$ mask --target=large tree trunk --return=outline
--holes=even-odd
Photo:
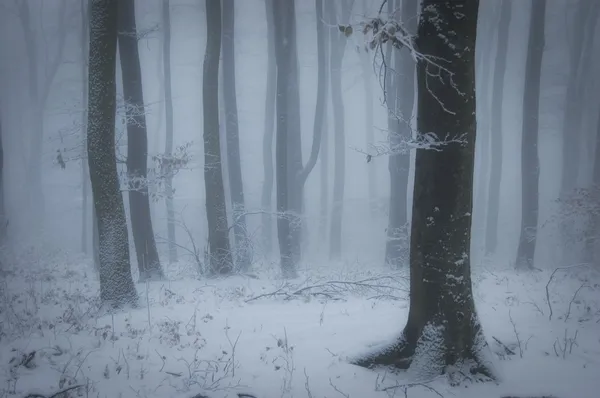
[[[417,67],[418,101],[417,134],[434,133],[441,137],[447,136],[464,137],[466,142],[447,145],[442,151],[417,149],[412,221],[410,261],[410,309],[407,323],[400,339],[386,350],[357,361],[360,366],[388,365],[411,370],[426,378],[451,371],[451,376],[459,377],[476,373],[492,376],[484,358],[485,341],[474,306],[470,272],[470,238],[475,140],[476,136],[474,55],[478,9],[478,0],[460,0],[441,2],[434,0],[423,0],[416,45],[421,53],[445,60],[444,65],[448,72],[424,60],[420,60]]]
[[[148,190],[147,170],[148,148],[147,127],[146,123],[141,70],[135,16],[134,0],[119,0],[119,51],[123,82],[123,90],[126,107],[127,133],[127,170],[129,183],[129,202],[131,225],[139,271],[139,281],[158,280],[164,278],[159,259],[152,224]]]
[[[529,30],[529,40],[526,63],[525,81],[523,105],[523,118],[521,154],[522,196],[522,215],[520,237],[517,255],[516,268],[529,270],[533,269],[538,219],[539,201],[539,161],[538,146],[539,124],[539,111],[541,80],[542,63],[544,48],[544,43],[546,0],[533,0],[531,11]]]
[[[100,295],[103,302],[109,302],[115,305],[134,304],[138,301],[131,274],[127,225],[117,169],[115,147],[116,81],[116,62],[119,0],[92,0],[90,12],[89,98],[87,131],[88,135],[88,158],[94,205],[98,221],[99,243],[99,257]]]
[[[273,145],[275,122],[276,67],[275,55],[274,32],[273,7],[273,0],[266,0],[267,40],[267,80],[264,121],[263,150],[263,160],[264,180],[262,188],[261,207],[264,213],[262,215],[262,225],[263,247],[266,254],[271,254],[273,249],[273,219],[270,213],[272,210],[272,196],[274,179],[273,160]]]
[[[502,0],[496,52],[492,94],[491,117],[491,169],[489,183],[489,192],[488,197],[489,203],[487,211],[486,255],[491,255],[495,253],[497,247],[498,237],[498,223],[500,203],[500,187],[502,171],[502,144],[503,146],[502,114],[504,95],[504,84],[506,68],[509,28],[511,17],[511,0]]]
[[[239,133],[237,102],[236,93],[235,72],[234,29],[235,15],[234,0],[223,0],[223,79],[224,103],[226,118],[225,123],[227,147],[227,159],[230,193],[232,206],[233,229],[235,241],[235,258],[237,270],[247,271],[251,264],[251,248],[247,231],[242,171],[241,167]]]
[[[345,118],[344,105],[342,91],[342,64],[347,40],[343,33],[338,30],[334,33],[332,32],[330,36],[330,74],[332,103],[334,122],[334,140],[335,144],[334,167],[333,198],[330,235],[330,251],[329,255],[330,259],[339,259],[341,255],[342,245],[342,228],[343,206],[345,183]],[[338,22],[346,24],[349,20],[352,4],[348,2],[341,2],[342,14]],[[332,1],[327,1],[330,15],[335,22],[337,18],[335,7],[336,2]]]
[[[172,154],[174,137],[173,125],[174,115],[172,97],[171,51],[171,32],[170,9],[170,0],[162,0],[163,45],[163,62],[165,106],[165,155],[168,159]],[[167,234],[169,258],[170,263],[177,262],[177,254],[175,224],[175,215],[173,199],[173,170],[169,167],[165,181],[166,199],[165,197],[167,216]]]
[[[206,6],[207,32],[207,42],[203,68],[203,106],[204,132],[203,136],[204,144],[204,175],[206,195],[206,208],[209,234],[210,274],[229,274],[233,269],[233,264],[229,241],[228,225],[223,179],[219,127],[219,89],[218,85],[219,69],[219,61],[221,45],[221,1],[207,1]]]
[[[390,200],[385,259],[387,263],[396,268],[405,264],[408,259],[408,242],[407,238],[408,230],[407,197],[410,162],[410,153],[395,153],[389,156],[388,168],[390,175]],[[395,51],[394,56],[394,71],[390,70],[386,73],[394,74],[391,87],[387,88],[390,92],[390,96],[395,97],[392,101],[392,123],[390,133],[390,146],[392,151],[397,151],[402,142],[411,139],[412,133],[410,122],[413,110],[414,100],[414,75],[415,67],[411,54],[407,51]],[[400,17],[409,32],[416,32],[417,0],[403,0]],[[394,10],[399,8],[399,4],[394,6]]]

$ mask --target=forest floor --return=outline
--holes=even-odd
[[[303,269],[298,279],[287,283],[279,279],[274,265],[256,265],[253,276],[237,276],[224,279],[197,280],[193,266],[180,263],[166,267],[170,281],[137,284],[141,308],[113,314],[98,314],[98,283],[88,260],[59,253],[41,255],[32,250],[3,263],[0,314],[0,397],[49,397],[62,389],[83,386],[54,398],[79,396],[88,397],[190,398],[195,396],[222,397],[244,397],[244,393],[260,398],[294,397],[301,398],[451,397],[472,398],[551,395],[561,398],[597,398],[600,390],[600,276],[584,266],[545,271],[519,275],[508,269],[477,267],[473,276],[477,306],[488,342],[495,355],[500,382],[468,384],[453,388],[444,377],[429,381],[407,379],[406,375],[377,372],[350,365],[347,360],[379,344],[393,341],[403,327],[408,311],[406,272],[394,272],[378,267],[366,271],[366,264],[337,264]]]

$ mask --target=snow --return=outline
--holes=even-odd
[[[210,397],[237,397],[238,392],[260,397],[372,397],[405,396],[419,398],[445,396],[466,398],[551,395],[563,398],[597,398],[600,387],[600,275],[582,266],[557,271],[548,287],[554,317],[550,320],[545,288],[553,270],[520,274],[497,266],[475,267],[474,278],[476,304],[497,373],[502,376],[500,383],[475,383],[452,387],[446,377],[418,381],[406,373],[394,374],[381,370],[376,372],[348,364],[348,359],[393,342],[400,332],[408,314],[407,281],[404,274],[365,264],[305,265],[298,279],[287,283],[279,279],[274,264],[256,264],[254,274],[220,279],[197,280],[193,265],[180,263],[165,267],[170,281],[136,284],[143,307],[113,314],[97,313],[98,285],[90,262],[67,253],[41,254],[33,252],[4,262],[5,283],[0,288],[2,300],[0,308],[0,397],[23,397],[34,391],[47,396],[65,387],[81,384],[80,397],[191,397],[201,393]],[[35,357],[27,363],[23,356],[35,351]],[[514,351],[516,355],[504,355],[507,349]],[[399,383],[405,387],[390,388]]]

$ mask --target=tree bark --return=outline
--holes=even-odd
[[[115,305],[136,304],[137,296],[131,274],[127,225],[117,170],[115,148],[116,78],[116,62],[119,0],[92,0],[90,12],[89,96],[87,133],[88,143],[88,158],[94,205],[97,217],[99,237],[99,257],[100,295],[102,301]]]
[[[234,34],[235,15],[234,0],[223,0],[223,79],[224,103],[226,118],[225,123],[227,147],[227,160],[233,222],[233,230],[235,242],[235,259],[237,270],[246,271],[250,268],[252,255],[247,230],[242,172],[240,154],[240,150],[238,116],[235,73],[235,55]]]
[[[502,0],[501,7],[501,12],[498,32],[497,47],[493,80],[491,114],[491,172],[490,171],[487,217],[486,250],[486,255],[491,255],[495,253],[497,246],[498,223],[500,202],[500,187],[502,172],[502,161],[503,153],[502,148],[503,142],[502,115],[504,92],[509,29],[511,17],[511,0]]]
[[[544,37],[545,25],[546,0],[533,0],[532,4],[529,29],[529,40],[526,63],[525,81],[523,105],[523,117],[521,157],[522,191],[522,214],[520,240],[518,248],[516,265],[517,269],[530,270],[534,268],[534,261],[539,205],[539,160],[538,147],[539,125],[539,111],[542,64],[545,41]]]
[[[271,254],[273,250],[273,219],[270,213],[272,210],[272,196],[274,179],[273,160],[273,146],[275,123],[276,66],[275,55],[274,32],[273,7],[273,0],[265,0],[266,11],[267,31],[267,80],[264,121],[263,150],[263,160],[264,180],[262,188],[261,206],[264,213],[262,215],[262,226],[263,246],[265,253]]]
[[[204,168],[204,175],[206,194],[206,206],[209,236],[210,274],[230,274],[233,269],[233,264],[228,235],[228,223],[223,180],[220,139],[219,132],[219,89],[218,85],[219,69],[219,61],[221,46],[221,1],[207,1],[206,6],[207,32],[207,42],[203,68],[203,98],[204,132],[203,136],[205,161]]]
[[[4,245],[6,241],[8,234],[7,235],[8,219],[5,204],[5,192],[4,169],[4,149],[3,142],[4,144],[3,128],[1,110],[0,108],[0,247]]]
[[[340,258],[342,247],[342,229],[343,207],[345,184],[345,116],[342,89],[342,65],[347,39],[341,31],[337,30],[330,35],[330,74],[331,90],[334,125],[334,143],[335,141],[333,196],[330,233],[330,259],[335,260]],[[342,14],[338,22],[348,23],[353,2],[342,2]],[[335,9],[336,1],[326,1],[330,15],[336,25],[338,23]]]
[[[127,137],[127,171],[129,183],[134,182],[134,186],[129,188],[129,202],[131,225],[139,272],[139,281],[144,282],[148,280],[159,280],[164,278],[159,259],[152,224],[148,188],[147,167],[148,149],[147,126],[146,122],[141,69],[136,26],[134,0],[119,0],[119,34],[118,38],[123,84],[123,92],[126,105]]]
[[[86,137],[87,115],[88,87],[87,77],[88,73],[87,67],[88,47],[88,34],[89,30],[88,23],[88,10],[89,4],[87,0],[82,0],[81,3],[81,52],[82,56],[81,63],[82,91],[81,104],[82,102],[81,123],[82,151],[82,156],[81,163],[82,167],[81,172],[82,206],[82,253],[89,254],[88,247],[89,241],[88,234],[89,230],[88,223],[88,194],[89,174],[86,157],[87,149]]]
[[[173,129],[174,121],[174,116],[172,96],[171,50],[171,30],[170,7],[170,0],[162,0],[163,41],[163,59],[165,106],[165,156],[169,159],[172,155],[173,149],[174,133]],[[166,196],[165,200],[167,215],[167,234],[169,258],[169,262],[173,263],[177,262],[177,254],[175,224],[175,215],[173,199],[173,171],[170,166],[165,181]]]
[[[424,0],[418,29],[417,45],[420,52],[444,60],[443,65],[450,73],[422,59],[417,65],[418,103],[417,134],[434,133],[441,137],[448,135],[464,137],[466,142],[450,144],[440,151],[417,149],[412,220],[410,263],[410,306],[408,320],[400,339],[384,351],[356,361],[358,365],[370,367],[379,364],[414,370],[422,377],[433,377],[439,374],[451,372],[450,377],[479,374],[487,378],[493,376],[484,358],[485,341],[474,305],[470,273],[470,237],[475,141],[476,137],[474,56],[478,7],[478,0],[456,0],[452,1]]]
[[[387,263],[396,269],[405,264],[408,259],[408,224],[407,201],[410,161],[410,153],[395,153],[389,156],[388,168],[390,175],[390,201],[385,258]],[[406,50],[394,52],[394,69],[386,72],[394,74],[390,91],[390,96],[394,96],[391,105],[393,110],[390,134],[390,146],[392,151],[397,151],[399,145],[404,141],[411,140],[412,132],[410,123],[414,104],[414,77],[415,67],[411,54]],[[410,33],[416,31],[417,0],[403,0],[399,17]],[[394,9],[398,9],[401,5],[395,4]]]

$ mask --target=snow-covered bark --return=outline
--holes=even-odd
[[[455,381],[455,377],[470,377],[474,374],[493,376],[485,355],[486,345],[475,309],[470,274],[470,238],[475,142],[476,138],[474,53],[479,2],[474,0],[452,1],[423,0],[416,41],[418,52],[428,57],[420,57],[417,66],[418,103],[417,126],[418,134],[462,136],[461,142],[451,142],[438,151],[422,148],[416,149],[415,180],[412,219],[410,262],[410,306],[408,320],[400,339],[386,349],[355,361],[360,366],[388,365],[413,371],[419,377],[429,377],[447,373]]]
[[[488,204],[487,212],[486,253],[488,255],[494,254],[497,246],[497,239],[498,222],[500,203],[500,188],[502,169],[502,159],[503,155],[502,148],[502,137],[503,133],[502,126],[502,112],[503,106],[508,42],[509,28],[511,16],[511,8],[512,0],[502,0],[501,7],[496,51],[492,93],[491,134],[491,167],[489,183]]]
[[[203,107],[204,131],[203,135],[204,145],[204,175],[206,194],[206,207],[208,226],[208,239],[210,259],[209,272],[213,274],[226,274],[231,272],[233,265],[229,241],[228,224],[223,179],[219,127],[219,89],[218,85],[219,69],[219,61],[221,45],[221,6],[220,1],[208,1],[206,5],[207,35],[207,43],[204,60],[203,71]]]
[[[130,268],[128,234],[124,207],[117,170],[115,147],[116,81],[116,62],[118,19],[118,0],[92,0],[90,11],[89,86],[87,137],[88,143],[88,160],[94,203],[98,226],[100,293],[102,300],[116,305],[133,304],[138,300],[133,282]]]
[[[522,215],[519,246],[518,247],[516,266],[519,269],[532,269],[534,265],[539,204],[539,157],[538,150],[539,116],[542,62],[545,42],[544,38],[546,6],[546,0],[533,0],[532,4],[529,29],[529,41],[526,61],[525,82],[523,102],[523,118],[521,154],[522,192]]]
[[[123,85],[123,92],[126,105],[127,137],[127,174],[129,180],[147,180],[148,141],[143,92],[142,76],[139,53],[134,0],[120,0],[118,12],[119,35],[118,39]],[[139,271],[139,281],[162,279],[164,277],[159,260],[152,223],[147,183],[138,187],[129,191],[129,205],[132,231]]]

